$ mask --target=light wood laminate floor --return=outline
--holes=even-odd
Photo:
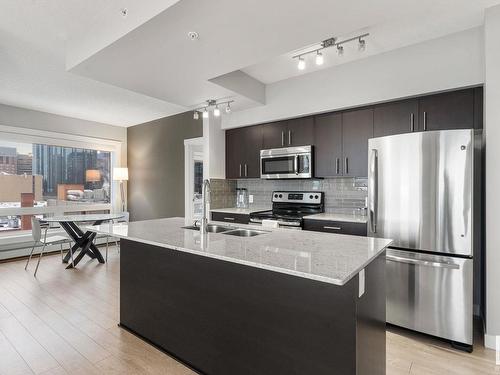
[[[176,375],[195,374],[191,370],[117,326],[119,313],[119,256],[116,249],[111,248],[108,264],[101,265],[94,261],[81,262],[77,270],[65,270],[58,255],[43,257],[36,280],[33,276],[35,262],[31,263],[28,272],[24,270],[25,260],[0,264],[0,375],[33,374],[157,374]],[[455,374],[459,375],[500,374],[500,366],[495,366],[495,352],[483,348],[479,333],[474,353],[468,354],[452,350],[448,344],[432,338],[390,326],[387,337],[387,375],[412,374],[428,374],[432,375]]]

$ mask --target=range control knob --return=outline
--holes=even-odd
[[[274,194],[274,198],[278,198],[278,194]]]
[[[314,195],[316,196],[313,198],[318,199],[318,195]]]
[[[279,198],[282,198],[284,196],[281,194],[279,194]]]
[[[313,199],[313,195],[310,195],[309,198],[312,199]]]

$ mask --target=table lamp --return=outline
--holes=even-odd
[[[128,168],[113,168],[113,180],[115,181],[119,181],[120,183],[121,198],[122,208],[122,212],[125,212],[125,199],[123,185],[123,181],[128,181]]]
[[[101,180],[101,174],[100,170],[92,169],[88,169],[90,170],[86,170],[86,182],[90,182],[93,189],[94,187],[95,189],[95,182],[100,182]]]

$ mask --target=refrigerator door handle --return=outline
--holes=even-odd
[[[415,259],[402,257],[391,255],[386,255],[386,260],[395,262],[411,264],[438,268],[459,269],[461,267],[457,264],[445,262],[437,262],[422,260]]]
[[[369,217],[371,232],[375,234],[377,230],[378,200],[378,151],[372,148],[370,157],[369,174],[369,189],[368,193],[369,205]]]

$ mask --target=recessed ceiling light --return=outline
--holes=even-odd
[[[198,39],[199,39],[199,35],[198,33],[194,31],[190,31],[189,33],[188,31],[188,36],[190,40],[194,41]]]

